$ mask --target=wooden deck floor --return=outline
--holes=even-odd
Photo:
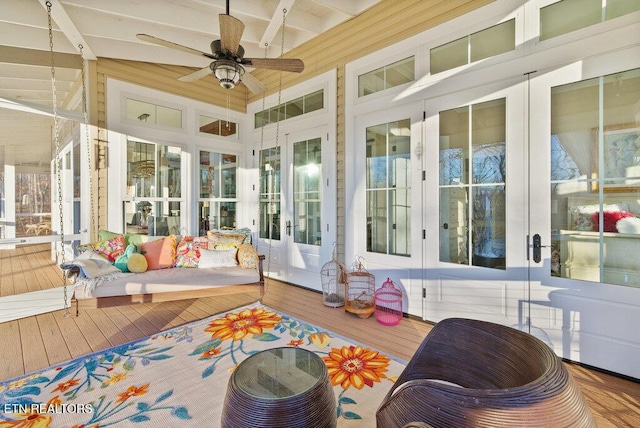
[[[99,309],[85,310],[77,317],[65,318],[62,310],[0,324],[0,339],[5,350],[0,367],[0,379],[4,380],[47,367],[66,360],[133,340],[256,301],[258,294],[247,293],[235,295]],[[321,294],[268,279],[264,304],[405,360],[409,359],[431,328],[430,324],[407,317],[398,326],[385,327],[377,323],[374,317],[364,320],[347,313],[341,308],[332,309],[323,305]],[[599,427],[640,427],[640,384],[573,364],[567,365],[579,383],[595,416]],[[34,245],[12,250],[0,250],[0,296],[46,288],[61,284],[60,272],[49,259],[50,253],[48,245]]]

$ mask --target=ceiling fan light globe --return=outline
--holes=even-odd
[[[210,67],[213,72],[214,76],[218,79],[221,86],[226,89],[233,89],[241,80],[244,73],[244,68],[235,62],[228,60],[219,60],[213,62]]]

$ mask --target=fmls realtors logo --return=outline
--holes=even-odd
[[[19,413],[23,414],[34,413],[38,413],[42,414],[47,413],[93,413],[94,409],[92,404],[77,404],[73,403],[57,404],[39,404],[35,403],[29,404],[8,404],[6,402],[3,406],[4,413]]]

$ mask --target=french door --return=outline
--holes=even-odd
[[[584,61],[580,69],[566,68],[532,77],[531,84],[531,128],[530,237],[533,248],[530,263],[530,322],[532,330],[544,333],[559,356],[637,378],[640,372],[637,360],[640,350],[640,335],[637,328],[640,310],[640,140],[639,102],[640,96],[640,65],[637,54],[618,52]]]
[[[522,79],[518,78],[436,99],[427,100],[425,126],[426,137],[424,215],[426,234],[425,247],[425,295],[424,318],[434,322],[452,316],[463,316],[516,326],[525,319],[519,311],[526,311],[528,294],[526,248],[526,207],[525,130],[523,121],[525,92]]]
[[[640,215],[640,131],[638,103],[640,91],[640,67],[633,55],[618,52],[585,61],[580,69],[570,67],[538,73],[426,101],[425,209],[424,220],[426,229],[424,318],[435,322],[451,316],[481,319],[520,328],[540,338],[562,357],[638,378],[640,373],[637,363],[640,341],[637,326],[640,309],[640,228],[634,229]]]
[[[260,226],[258,245],[261,252],[267,256],[265,268],[272,277],[321,291],[320,269],[331,257],[331,251],[336,238],[335,223],[336,210],[335,204],[322,202],[335,200],[334,168],[329,167],[335,164],[335,145],[327,137],[327,131],[322,127],[285,133],[284,140],[277,145],[272,141],[259,150],[260,192]]]

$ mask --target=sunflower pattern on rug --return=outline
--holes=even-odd
[[[230,375],[240,362],[261,350],[283,346],[302,347],[318,354],[326,363],[337,401],[338,427],[375,427],[375,411],[404,366],[402,362],[331,332],[256,303],[160,333],[156,335],[104,350],[28,375],[0,383],[0,428],[19,427],[101,427],[123,425],[132,426],[219,426],[223,402]]]

